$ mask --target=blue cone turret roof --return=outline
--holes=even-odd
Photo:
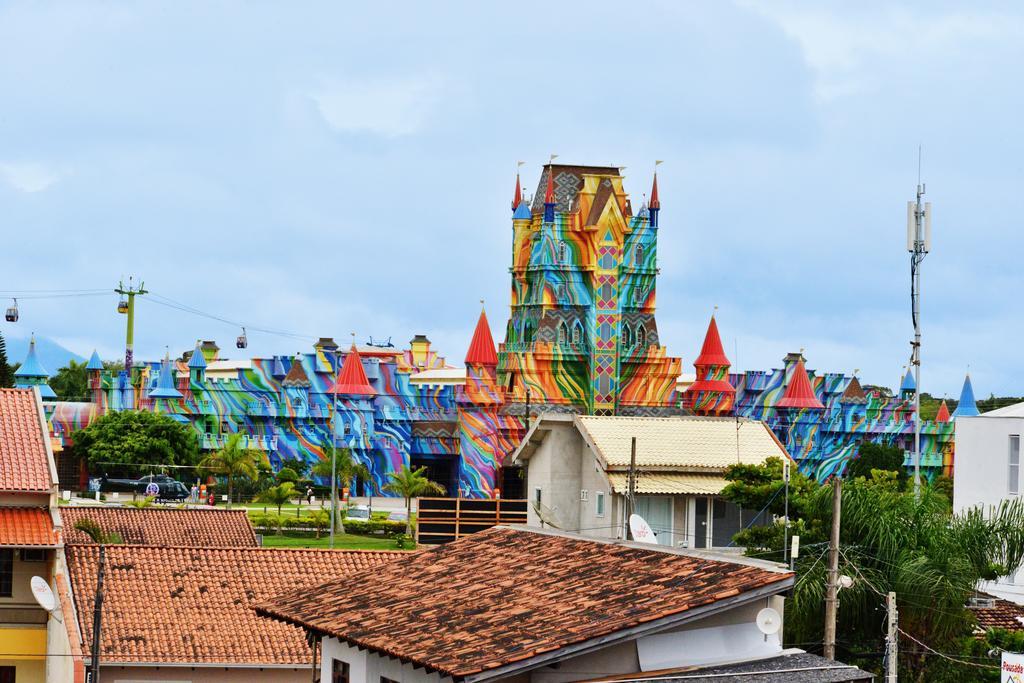
[[[525,200],[522,200],[514,212],[513,217],[514,220],[523,219],[531,219],[532,217],[531,211],[529,206]]]
[[[201,344],[197,342],[196,346],[189,360],[188,365],[189,369],[204,369],[207,367],[207,363],[201,348]]]
[[[900,392],[916,392],[916,385],[913,374],[910,368],[908,368],[900,387]]]
[[[36,352],[35,341],[33,336],[30,341],[27,357],[15,373],[15,377],[37,377],[48,378],[49,374],[43,367],[39,361]]]
[[[174,370],[169,358],[165,357],[161,364],[160,373],[158,379],[158,387],[149,393],[150,398],[160,398],[164,399],[181,398],[182,394],[174,387]]]
[[[94,350],[86,366],[86,370],[91,371],[103,371],[103,363],[96,350]]]
[[[978,416],[980,412],[977,406],[969,373],[965,378],[960,396],[958,405],[951,418],[961,417]]]

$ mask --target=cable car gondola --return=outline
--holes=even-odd
[[[5,318],[7,322],[17,322],[19,318],[19,314],[16,297],[13,301],[12,306],[7,308],[5,314]]]
[[[125,297],[122,295],[118,303],[117,308],[117,312],[121,314],[127,314],[129,309],[128,303]]]
[[[237,337],[236,342],[236,347],[240,349],[245,349],[247,346],[247,338],[244,326],[241,335]]]

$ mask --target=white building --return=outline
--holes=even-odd
[[[718,495],[728,483],[723,474],[733,464],[761,464],[771,457],[790,460],[783,446],[764,423],[741,418],[695,417],[616,417],[543,415],[532,426],[512,456],[510,464],[525,466],[526,494],[531,503],[529,523],[605,538],[623,538],[624,534],[632,440],[636,438],[635,509],[653,528],[661,545],[699,548],[728,546],[734,534],[751,523],[758,510],[742,510]]]
[[[954,463],[954,511],[959,512],[978,506],[988,508],[1022,495],[1024,483],[1021,471],[1021,438],[1024,433],[1024,402],[974,416],[956,416],[956,445]],[[983,585],[983,590],[1024,605],[1024,570],[1019,570],[992,583]]]

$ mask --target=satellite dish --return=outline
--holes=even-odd
[[[629,525],[633,540],[641,543],[654,544],[658,543],[656,536],[654,532],[646,521],[640,516],[636,514],[631,514],[629,520]]]
[[[30,581],[31,590],[34,598],[41,607],[48,612],[54,611],[56,607],[56,602],[55,597],[46,580],[39,576],[33,576]]]
[[[759,631],[765,635],[772,635],[777,633],[780,629],[782,625],[782,618],[778,611],[771,608],[763,608],[758,613],[756,617],[756,625]]]
[[[840,575],[838,582],[838,589],[847,589],[851,588],[854,584],[853,578],[847,575]]]

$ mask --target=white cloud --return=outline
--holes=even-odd
[[[45,190],[58,181],[64,174],[56,169],[40,163],[30,162],[0,162],[0,178],[15,189],[25,193],[33,193]]]
[[[388,137],[394,137],[411,134],[418,131],[440,101],[447,84],[438,74],[428,74],[388,79],[331,81],[310,94],[324,120],[332,127],[338,130],[352,132],[366,132]]]

